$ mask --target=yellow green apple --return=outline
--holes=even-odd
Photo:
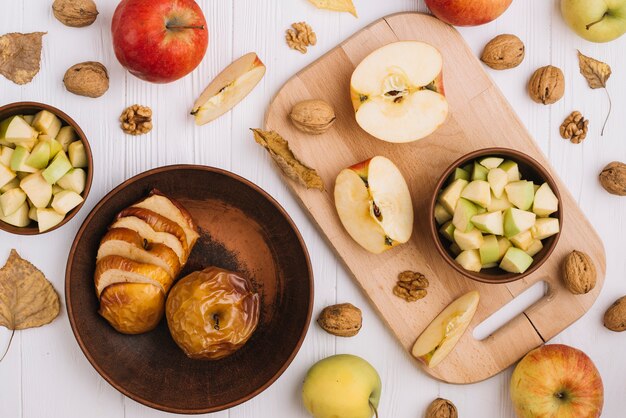
[[[578,35],[587,40],[594,42],[609,42],[623,35],[626,31],[626,0],[561,0],[561,9],[562,15],[565,21]]]

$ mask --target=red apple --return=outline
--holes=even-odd
[[[113,16],[111,27],[115,54],[120,63],[134,75],[143,80],[158,83],[167,83],[182,78],[198,66],[205,54],[208,44],[208,33],[206,21],[200,7],[192,0],[121,0]]]
[[[514,370],[511,380],[511,396],[517,416],[521,418],[597,418],[601,415],[603,404],[603,384],[598,371],[589,357],[580,350],[565,345],[554,344],[543,346],[531,351],[520,362]]]
[[[494,20],[506,11],[512,2],[512,0],[425,0],[426,4],[434,15],[444,22],[457,26],[474,26],[484,24]]]

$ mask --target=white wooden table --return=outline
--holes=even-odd
[[[304,344],[292,365],[274,385],[249,403],[209,416],[223,418],[306,417],[299,395],[301,382],[308,367],[323,357],[337,353],[354,353],[367,359],[377,368],[383,380],[381,418],[421,417],[428,403],[438,395],[451,399],[459,407],[461,417],[514,417],[507,387],[511,369],[484,382],[468,386],[454,386],[434,381],[419,370],[395,341],[286,188],[265,152],[253,142],[249,127],[262,127],[265,110],[275,92],[291,75],[370,22],[391,13],[403,11],[428,11],[421,0],[355,0],[360,17],[316,10],[304,0],[199,0],[210,26],[210,46],[201,66],[188,77],[168,85],[154,85],[138,80],[123,70],[113,55],[109,25],[117,0],[97,0],[100,14],[94,25],[81,29],[66,28],[52,17],[49,0],[4,0],[0,17],[0,33],[46,31],[41,70],[33,82],[21,88],[0,76],[0,104],[23,100],[41,101],[63,109],[81,125],[90,140],[95,162],[94,184],[84,209],[62,229],[39,237],[22,237],[0,232],[0,264],[13,247],[42,270],[63,295],[65,264],[74,235],[89,211],[109,190],[133,175],[155,167],[178,163],[204,164],[228,169],[257,183],[277,199],[293,217],[309,248],[315,275],[315,316],[325,305],[347,301],[363,308],[364,326],[357,338],[343,339],[330,336],[313,323]],[[626,387],[625,338],[602,327],[602,312],[618,297],[626,293],[626,216],[626,199],[609,195],[598,185],[597,174],[610,160],[626,161],[623,121],[626,104],[626,37],[608,44],[596,45],[578,38],[562,21],[556,1],[516,1],[500,19],[488,25],[460,30],[477,55],[488,40],[500,33],[516,33],[526,44],[527,57],[519,68],[501,72],[489,71],[553,164],[603,238],[607,250],[608,266],[606,285],[592,310],[553,341],[576,346],[592,356],[605,382],[605,418],[624,417],[622,404]],[[50,326],[17,332],[8,355],[0,365],[0,418],[146,418],[167,416],[122,396],[98,375],[83,355],[73,337],[64,307],[59,317]],[[230,113],[206,126],[196,128],[188,112],[194,100],[212,77],[234,59],[249,51],[257,52],[269,69],[258,89]],[[87,60],[101,61],[110,71],[111,89],[100,99],[81,98],[65,91],[61,79],[69,66]],[[565,98],[549,108],[533,103],[525,93],[526,82],[534,69],[551,63],[563,69],[567,85]],[[612,64],[614,73],[609,85],[613,100],[613,114],[603,138],[598,134],[609,104],[602,90],[589,90],[578,72],[576,49]],[[124,107],[136,103],[153,108],[155,125],[151,134],[139,137],[124,136],[116,121]],[[307,20],[318,33],[319,43],[305,56],[286,48],[283,32],[292,22]],[[591,120],[590,134],[584,144],[575,146],[560,138],[557,129],[564,117],[576,108]],[[9,333],[0,329],[0,349],[7,342]]]

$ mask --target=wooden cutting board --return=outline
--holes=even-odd
[[[363,29],[288,81],[271,104],[266,117],[266,129],[277,131],[288,140],[296,155],[319,172],[326,186],[327,191],[308,190],[289,180],[290,187],[404,348],[409,351],[417,337],[436,315],[453,300],[470,290],[477,289],[481,296],[479,308],[469,328],[451,354],[435,369],[423,369],[435,378],[452,383],[472,383],[491,377],[511,365],[532,349],[555,336],[579,318],[592,306],[603,284],[605,272],[605,254],[602,242],[558,176],[552,171],[562,195],[562,207],[565,215],[563,232],[556,250],[540,269],[525,279],[510,284],[492,285],[474,282],[455,272],[437,253],[428,230],[428,205],[439,177],[454,160],[471,151],[494,146],[514,148],[530,155],[549,169],[549,163],[480,63],[455,29],[430,16],[416,13],[401,13],[384,18]],[[351,74],[360,61],[375,49],[397,40],[418,40],[430,43],[442,52],[444,60],[444,81],[450,112],[447,122],[429,138],[407,144],[390,144],[369,136],[356,124],[349,92]],[[370,254],[353,241],[343,228],[336,213],[333,200],[334,181],[340,170],[375,155],[386,156],[396,163],[405,176],[412,194],[415,213],[414,231],[410,242],[379,255]],[[517,317],[482,341],[473,338],[473,328],[540,279],[548,283],[546,296]],[[324,135],[312,136],[301,133],[290,123],[288,115],[293,105],[300,101],[313,98],[326,100],[335,107],[338,122]],[[598,284],[588,295],[573,296],[560,283],[560,266],[565,256],[575,249],[589,253],[598,270]],[[421,271],[431,280],[427,298],[408,304],[391,293],[397,274],[404,270]]]

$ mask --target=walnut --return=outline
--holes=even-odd
[[[109,89],[109,79],[107,69],[103,64],[96,62],[89,61],[73,65],[67,70],[64,76],[63,81],[67,90],[77,95],[95,98],[102,96]]]
[[[491,68],[497,70],[501,70],[510,69],[518,66],[523,61],[525,54],[525,47],[523,43],[517,36],[509,34],[503,34],[497,36],[487,43],[481,56],[481,61]]]
[[[67,26],[74,27],[83,27],[91,25],[96,20],[98,13],[96,5],[93,0],[55,0],[52,6],[54,16],[62,23]]]
[[[409,302],[416,301],[423,298],[428,294],[426,289],[429,285],[428,279],[421,273],[409,271],[404,271],[398,275],[398,279],[396,284],[393,289],[393,294]]]
[[[578,251],[574,251],[567,256],[563,265],[563,280],[566,287],[572,294],[585,294],[592,290],[596,285],[597,273],[593,262],[587,254]]]
[[[426,412],[425,418],[458,418],[458,413],[456,408],[454,404],[450,401],[446,399],[441,398],[437,398],[430,404]]]
[[[152,127],[152,110],[148,107],[135,104],[125,109],[122,113],[120,117],[121,126],[122,130],[128,134],[135,135],[145,134],[151,131]]]
[[[286,41],[289,47],[304,54],[307,52],[307,46],[316,45],[317,39],[315,32],[312,29],[305,21],[291,24],[291,28],[286,31]]]
[[[577,144],[581,143],[585,139],[588,132],[588,128],[589,120],[585,119],[582,114],[578,111],[574,111],[566,118],[560,127],[560,133],[561,137],[565,139],[569,139],[572,143]]]
[[[609,193],[620,196],[626,196],[626,164],[615,161],[607,165],[602,171],[599,176],[600,183]]]
[[[565,85],[564,76],[562,72],[559,68],[550,65],[548,66],[542,67],[535,71],[531,77],[528,84],[528,91],[530,96],[533,101],[546,105],[555,103],[563,97]]]
[[[306,100],[296,104],[289,115],[293,123],[300,131],[311,134],[316,135],[324,133],[332,126],[336,119],[335,113],[333,107],[323,100]]]
[[[608,329],[612,331],[621,332],[626,330],[626,296],[624,296],[615,301],[607,310],[604,315],[604,326]]]
[[[327,332],[333,335],[344,337],[351,337],[357,335],[362,326],[362,314],[360,309],[349,303],[344,303],[326,307],[322,311],[316,322]]]

